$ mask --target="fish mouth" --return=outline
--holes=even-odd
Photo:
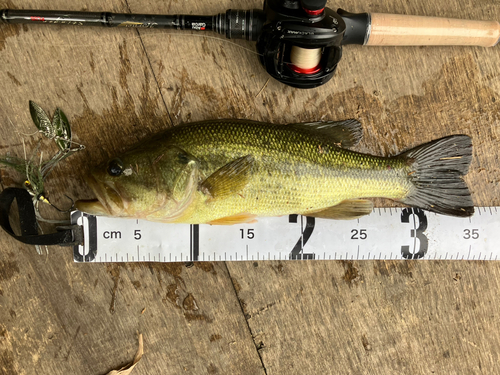
[[[91,174],[86,179],[87,184],[92,190],[96,196],[96,199],[88,200],[79,200],[75,203],[75,207],[80,211],[94,215],[115,216],[119,216],[119,213],[123,211],[124,207],[124,204],[122,199],[115,187],[105,182],[99,181],[96,177]]]

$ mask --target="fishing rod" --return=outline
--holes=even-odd
[[[496,45],[500,38],[500,23],[493,21],[480,21],[406,15],[371,13],[354,14],[341,9],[336,12],[326,6],[326,0],[265,0],[263,9],[244,10],[230,9],[225,12],[210,16],[179,15],[126,14],[103,12],[87,12],[4,9],[0,11],[0,19],[5,23],[36,23],[62,25],[143,28],[158,28],[182,30],[210,31],[223,35],[230,39],[244,39],[257,42],[257,49],[262,64],[268,73],[278,81],[297,88],[313,88],[324,84],[332,78],[342,55],[342,46],[352,44],[375,46],[408,46],[453,45],[490,47]]]

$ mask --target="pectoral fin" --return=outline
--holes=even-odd
[[[371,213],[373,209],[373,204],[371,201],[362,199],[352,199],[343,201],[339,204],[316,212],[310,213],[305,213],[302,215],[312,217],[321,218],[341,220],[346,220],[355,219],[360,217]]]
[[[352,119],[341,121],[324,121],[305,123],[296,123],[287,125],[307,131],[312,131],[316,133],[321,134],[328,138],[335,143],[338,143],[340,147],[351,147],[357,145],[362,138],[362,127],[359,121]]]
[[[220,168],[207,178],[200,186],[200,190],[208,195],[213,199],[229,196],[237,193],[244,189],[250,178],[254,160],[253,156],[247,154],[247,156],[236,159]]]
[[[257,215],[245,213],[241,213],[239,214],[233,215],[208,222],[208,224],[215,225],[228,225],[257,222],[256,221],[255,219]]]

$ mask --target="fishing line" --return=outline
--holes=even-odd
[[[181,34],[173,32],[163,32],[160,34],[165,35],[179,37],[192,37],[205,38],[228,44],[232,46],[235,46],[257,56],[264,56],[256,51],[243,46],[231,40],[220,38],[215,36],[194,34]],[[82,47],[86,48],[93,47],[98,47],[107,46],[115,44],[118,41],[114,38],[108,42],[104,42],[89,44],[74,44],[72,43],[67,45],[58,43],[37,43],[38,46],[46,47],[67,48]],[[124,41],[129,41],[137,39],[141,40],[145,38],[156,38],[159,32],[153,33],[155,34],[150,33],[146,34],[142,34],[138,36],[122,37],[121,40]],[[153,44],[156,46],[159,44]],[[29,41],[25,41],[26,43]]]

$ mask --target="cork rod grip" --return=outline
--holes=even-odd
[[[493,21],[480,21],[418,16],[373,13],[371,16],[371,26],[368,40],[364,45],[393,46],[416,46],[445,45],[479,46],[488,47],[494,46],[499,42],[500,36],[500,23]]]

